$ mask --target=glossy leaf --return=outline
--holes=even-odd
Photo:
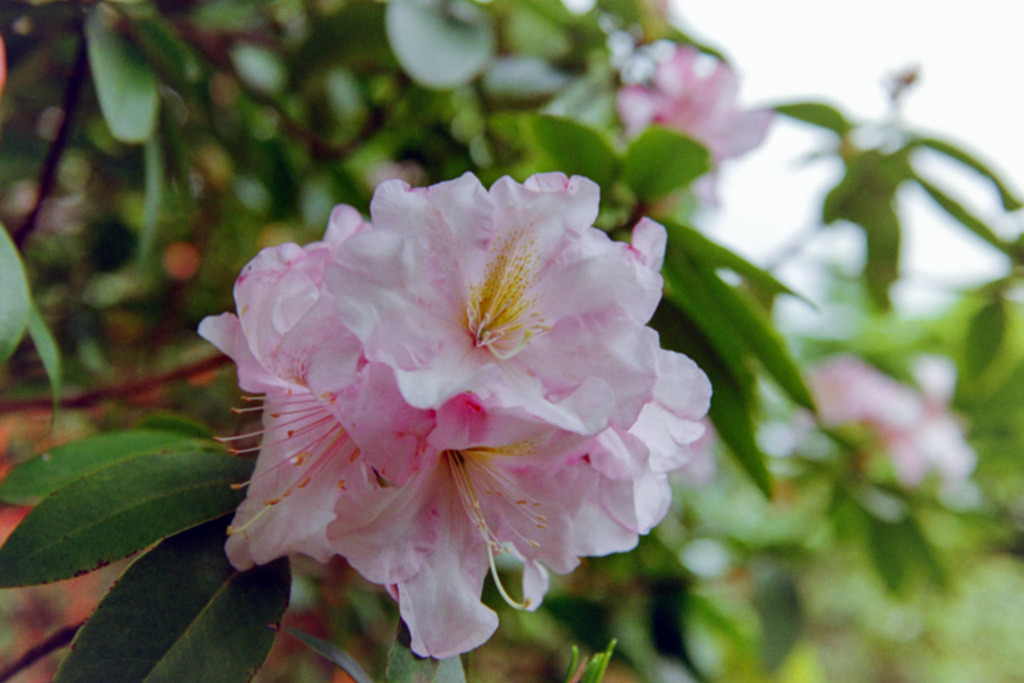
[[[253,468],[249,461],[223,454],[197,451],[140,455],[99,468],[55,491],[29,512],[0,549],[0,587],[29,585],[65,579],[91,571],[138,551],[158,540],[231,512],[244,498],[245,492],[231,486],[245,481]]]
[[[594,129],[567,118],[543,115],[530,118],[530,124],[533,135],[553,164],[548,170],[557,170],[570,175],[576,174],[588,177],[603,188],[609,186],[617,172],[618,161],[614,151],[601,133]]]
[[[478,7],[462,0],[443,2],[436,0],[393,0],[386,5],[385,22],[388,41],[403,70],[419,84],[433,89],[449,89],[468,83],[486,67],[494,53],[494,31],[489,15]]]
[[[1024,206],[1022,202],[1003,182],[990,168],[979,160],[962,149],[942,140],[931,137],[921,137],[913,140],[912,144],[923,146],[945,155],[966,166],[983,176],[993,183],[999,194],[1003,208],[1008,211],[1016,211]]]
[[[965,208],[958,202],[934,185],[918,176],[914,178],[925,191],[943,210],[969,230],[982,239],[1001,251],[1013,255],[1013,249],[1002,240],[988,225]]]
[[[175,450],[220,450],[219,446],[211,441],[180,433],[152,428],[103,434],[78,440],[54,447],[16,466],[0,484],[0,501],[15,504],[27,503],[43,497],[83,476],[120,461],[146,453],[171,452]]]
[[[981,308],[971,320],[967,332],[965,355],[965,367],[968,375],[974,377],[986,370],[998,354],[1004,342],[1007,323],[1007,304],[1000,298],[990,302]]]
[[[355,683],[373,683],[370,677],[352,657],[340,649],[328,642],[304,632],[287,627],[287,632],[299,640],[313,651],[335,664],[351,677]]]
[[[624,179],[642,201],[655,199],[685,187],[712,168],[712,159],[707,149],[698,142],[678,132],[658,126],[650,126],[629,145],[626,152],[623,170]]]
[[[842,136],[848,133],[854,126],[834,107],[818,102],[801,102],[774,106],[774,110],[780,114],[822,128],[832,131]]]
[[[34,303],[30,308],[27,327],[30,336],[34,344],[50,383],[54,410],[56,412],[62,389],[62,362],[60,352],[56,341]]]
[[[0,363],[6,361],[11,355],[23,336],[30,315],[30,301],[27,280],[19,253],[5,228],[0,224]]]
[[[411,639],[407,626],[402,622],[398,633],[388,653],[385,679],[386,683],[467,683],[461,659],[457,656],[442,660],[421,657],[412,652],[410,648]]]
[[[770,497],[772,490],[771,476],[766,467],[767,457],[757,444],[748,401],[736,385],[728,381],[716,381],[712,378],[713,392],[709,415],[718,435],[734,455],[738,462],[765,496]]]
[[[153,134],[159,102],[157,79],[147,60],[136,46],[112,27],[113,19],[102,5],[96,5],[89,11],[85,25],[89,64],[95,85],[101,111],[114,138],[125,143],[142,143]]]
[[[290,579],[286,558],[240,573],[229,564],[224,553],[226,516],[172,537],[134,562],[122,575],[75,638],[70,654],[60,667],[55,680],[64,683],[95,681],[170,683],[193,681],[233,683],[250,680],[269,652],[288,602]]]

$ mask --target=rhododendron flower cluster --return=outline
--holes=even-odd
[[[703,434],[711,387],[702,371],[686,356],[660,349],[657,332],[646,326],[661,296],[665,230],[646,218],[634,227],[631,244],[616,242],[592,226],[600,203],[598,186],[584,178],[553,173],[533,176],[521,184],[504,177],[487,190],[472,174],[421,189],[393,179],[377,187],[368,223],[347,205],[335,208],[323,241],[302,247],[291,244],[265,249],[243,270],[234,288],[238,312],[204,319],[199,332],[237,361],[240,387],[256,395],[249,410],[262,411],[262,442],[248,449],[238,440],[236,450],[259,451],[256,469],[229,531],[227,554],[242,569],[294,552],[324,560],[340,554],[368,580],[385,585],[397,602],[417,653],[443,659],[483,644],[497,626],[497,615],[480,601],[483,584],[489,571],[500,593],[513,605],[534,610],[548,587],[547,571],[570,572],[584,556],[628,550],[666,514],[671,498],[666,474],[693,461],[691,447]],[[524,566],[520,591],[505,588],[494,560],[499,554],[517,559]]]
[[[891,458],[897,477],[905,486],[919,486],[930,472],[936,472],[945,483],[966,479],[972,472],[976,463],[976,452],[966,443],[961,426],[949,409],[955,385],[955,368],[949,359],[936,356],[922,356],[915,362],[912,370],[920,392],[884,374],[856,357],[843,355],[824,362],[812,369],[809,379],[822,423],[830,427],[856,423],[868,428],[877,438],[880,446]]]
[[[736,103],[739,87],[738,77],[729,65],[688,45],[678,45],[668,58],[657,64],[650,85],[633,84],[622,87],[617,96],[617,109],[629,135],[635,135],[651,124],[659,124],[682,132],[699,141],[709,150],[716,164],[725,159],[739,156],[758,146],[765,138],[773,116],[771,109],[741,110]]]

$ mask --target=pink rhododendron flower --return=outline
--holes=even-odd
[[[922,391],[918,392],[852,356],[838,356],[813,368],[809,379],[822,421],[828,427],[858,422],[877,433],[878,440],[891,457],[898,479],[908,486],[918,486],[932,470],[945,481],[958,481],[970,476],[976,462],[976,453],[965,441],[962,428],[949,410],[955,379],[955,369],[949,360],[934,356],[921,357],[914,365],[914,375]]]
[[[524,407],[535,415],[576,432],[594,434],[609,424],[629,428],[654,385],[657,333],[645,326],[661,296],[662,280],[659,272],[665,248],[665,229],[646,219],[635,227],[633,246],[613,241],[592,226],[598,210],[599,188],[588,179],[554,173],[535,175],[521,185],[506,176],[487,191],[472,174],[425,188],[411,188],[401,180],[380,185],[371,204],[372,228],[352,238],[328,272],[326,281],[345,323],[363,343],[367,359],[393,367],[405,401],[419,408],[437,407],[456,394],[488,388],[499,405]]]
[[[759,145],[765,137],[772,119],[772,111],[768,109],[742,110],[736,104],[739,86],[738,77],[729,65],[701,52],[693,46],[679,45],[668,59],[657,64],[651,85],[627,85],[618,92],[617,109],[629,135],[635,135],[650,124],[658,124],[680,131],[701,142],[710,152],[716,163],[744,154]]]
[[[238,317],[229,313],[204,319],[198,332],[236,361],[241,389],[264,396],[252,410],[262,409],[262,446],[247,497],[236,513],[226,551],[234,565],[244,568],[293,552],[302,552],[325,562],[334,554],[327,544],[326,525],[333,520],[333,501],[340,492],[336,482],[352,476],[354,446],[323,400],[311,391],[309,368],[315,356],[321,358],[321,368],[354,383],[361,349],[352,335],[339,323],[332,307],[321,302],[324,270],[331,252],[364,225],[358,213],[344,206],[334,212],[324,241],[301,248],[291,243],[264,250],[244,269],[235,286]]]
[[[242,273],[234,290],[239,313],[205,319],[199,331],[237,361],[241,388],[263,394],[263,443],[247,495],[232,524],[226,552],[240,568],[298,551],[322,560],[339,553],[368,580],[387,586],[410,629],[414,652],[444,659],[486,642],[497,626],[497,615],[480,601],[488,570],[505,600],[520,608],[535,609],[547,589],[547,571],[570,572],[583,557],[627,550],[665,516],[671,498],[666,474],[691,460],[691,445],[702,436],[711,392],[707,378],[688,357],[659,349],[657,333],[645,325],[660,297],[665,231],[646,219],[636,226],[631,245],[615,242],[591,226],[597,211],[597,186],[583,178],[544,173],[519,184],[502,178],[488,191],[470,175],[419,190],[395,180],[381,184],[371,205],[372,225],[347,206],[336,208],[325,241],[302,248],[290,244],[263,251]],[[503,555],[523,565],[521,599],[504,587],[495,559]]]

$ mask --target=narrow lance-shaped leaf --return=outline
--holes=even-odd
[[[770,273],[746,260],[734,252],[712,241],[693,228],[681,224],[671,223],[671,239],[673,243],[679,245],[688,253],[710,267],[715,268],[723,267],[733,271],[756,287],[771,294],[788,294],[809,303],[807,299],[800,295],[778,280]]]
[[[839,111],[832,106],[816,102],[803,102],[777,105],[773,109],[780,114],[813,125],[830,130],[841,136],[852,130],[853,126]]]
[[[85,28],[89,62],[102,114],[114,138],[126,143],[140,143],[148,139],[153,133],[159,101],[157,80],[150,65],[136,46],[112,27],[113,17],[102,4],[97,4],[88,13]]]
[[[681,270],[687,273],[689,281],[699,280],[701,291],[705,300],[721,311],[722,322],[732,328],[729,332],[742,341],[749,354],[757,358],[772,377],[794,402],[809,409],[814,410],[813,401],[796,364],[781,338],[776,332],[763,312],[737,289],[728,285],[719,278],[717,274],[695,259],[689,258],[686,263],[680,262],[674,263],[672,273],[677,277]],[[679,226],[669,223],[670,235],[674,238]]]
[[[42,317],[34,302],[30,307],[28,322],[27,326],[29,334],[38,353],[51,386],[54,413],[56,413],[62,389],[62,363],[59,348],[53,336]]]
[[[6,361],[20,342],[29,318],[30,304],[28,284],[20,256],[6,229],[0,224],[0,363]]]
[[[979,237],[1001,251],[1010,255],[1015,256],[1014,249],[1004,241],[984,222],[978,218],[960,204],[937,187],[919,176],[915,176],[915,180],[936,203],[953,218]]]
[[[372,683],[371,678],[351,656],[330,643],[307,633],[291,628],[286,628],[287,632],[299,640],[313,651],[337,665],[357,683]]]
[[[735,456],[738,462],[748,474],[764,495],[770,497],[772,488],[771,477],[765,465],[767,458],[756,443],[748,403],[733,382],[723,381],[716,382],[712,378],[713,392],[709,415],[718,435]]]
[[[992,182],[998,191],[1003,208],[1008,211],[1015,211],[1021,208],[1024,204],[988,166],[962,149],[942,140],[931,137],[922,137],[912,140],[910,144],[929,148],[946,156],[972,169]]]
[[[29,585],[65,579],[91,571],[140,550],[162,538],[223,515],[235,509],[244,497],[244,491],[231,487],[246,480],[252,469],[251,462],[223,454],[197,451],[141,455],[100,468],[57,490],[29,512],[0,549],[0,587]]]
[[[1007,317],[1006,302],[1001,298],[997,298],[981,308],[972,318],[967,331],[965,354],[965,364],[967,373],[971,378],[979,375],[990,366],[1002,347],[1005,338]]]
[[[239,573],[226,560],[224,549],[226,516],[167,539],[130,565],[74,639],[71,652],[58,670],[56,682],[115,681],[119,683],[201,681],[205,683],[234,683],[250,680],[267,657],[287,604],[291,579],[286,558]]]
[[[148,263],[154,245],[163,199],[165,182],[164,159],[163,150],[158,136],[153,135],[147,140],[144,147],[144,166],[145,170],[142,233],[139,241],[137,259],[140,266]]]
[[[712,168],[711,155],[702,144],[678,132],[658,126],[650,126],[629,145],[624,158],[623,177],[641,200],[656,199],[687,186]]]
[[[166,452],[188,450],[222,450],[219,445],[207,439],[197,438],[193,435],[153,428],[103,434],[85,438],[54,447],[16,466],[0,484],[0,501],[15,504],[30,503],[83,476],[103,467],[145,453]]]

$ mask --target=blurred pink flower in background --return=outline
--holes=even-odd
[[[634,229],[632,244],[616,242],[592,226],[598,210],[599,188],[588,179],[554,173],[533,176],[520,185],[506,176],[487,191],[473,174],[418,190],[397,179],[383,183],[374,195],[368,224],[349,206],[336,207],[324,241],[301,248],[293,243],[264,250],[243,271],[234,287],[238,313],[204,319],[199,332],[237,360],[241,388],[262,394],[262,444],[242,451],[259,451],[256,469],[229,532],[228,557],[240,569],[299,551],[323,561],[338,553],[368,580],[387,586],[409,628],[414,652],[444,659],[486,642],[497,626],[497,615],[480,601],[488,570],[503,598],[515,607],[534,609],[547,591],[547,569],[564,574],[578,565],[580,557],[626,551],[665,516],[671,497],[667,474],[693,461],[692,444],[702,436],[712,388],[703,372],[686,356],[660,349],[658,334],[646,325],[660,299],[666,234],[663,226],[643,218]],[[504,555],[523,563],[522,599],[513,598],[502,584],[495,558]]]
[[[823,362],[812,369],[809,379],[822,423],[830,428],[857,422],[873,431],[891,459],[898,478],[905,486],[919,486],[930,472],[934,472],[945,482],[954,482],[968,478],[976,465],[976,453],[965,440],[962,427],[950,410],[955,381],[955,367],[949,359],[936,356],[922,356],[915,361],[912,371],[920,391],[898,382],[858,358],[842,355]]]
[[[627,85],[620,90],[617,97],[617,109],[629,136],[634,136],[650,125],[657,124],[680,131],[700,142],[709,150],[717,166],[722,160],[739,156],[757,147],[765,138],[773,116],[771,109],[742,110],[737,104],[739,82],[736,74],[728,64],[687,45],[678,45],[668,59],[658,62],[650,85]]]

